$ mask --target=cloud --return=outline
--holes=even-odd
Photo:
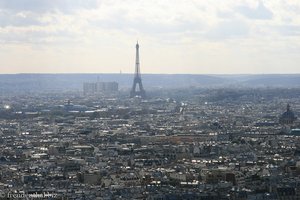
[[[212,29],[207,32],[206,37],[209,39],[220,40],[236,38],[241,38],[245,37],[250,34],[250,29],[246,22],[239,20],[225,20],[215,25]]]
[[[40,28],[35,28],[27,29],[23,27],[10,27],[9,29],[5,29],[5,31],[0,31],[0,43],[4,44],[13,43],[22,45],[27,44],[32,44],[30,45],[39,44],[44,44],[42,45],[49,44],[64,44],[72,42],[74,42],[78,40],[78,36],[72,32],[71,32],[67,30],[52,30]]]
[[[16,13],[18,14],[7,12],[9,11],[3,11],[1,12],[0,13],[0,27],[17,26],[15,27],[28,26],[44,26],[48,24],[48,23],[41,21],[41,19],[36,14],[32,13]]]
[[[228,67],[235,66],[235,70],[244,65],[249,66],[253,64],[263,69],[263,64],[253,61],[252,57],[258,57],[265,51],[265,57],[277,63],[279,54],[285,54],[292,60],[296,57],[295,53],[300,47],[300,40],[295,37],[300,35],[300,15],[296,12],[300,5],[295,1],[288,0],[284,1],[234,0],[221,1],[217,0],[208,1],[190,0],[149,0],[145,1],[123,0],[0,0],[0,41],[2,49],[8,48],[11,52],[2,57],[9,66],[16,66],[14,56],[24,53],[18,49],[32,49],[31,55],[44,55],[45,61],[39,60],[32,64],[30,57],[23,63],[29,66],[47,64],[47,54],[44,54],[45,49],[51,53],[52,58],[60,57],[60,66],[85,66],[90,63],[98,70],[97,66],[107,65],[109,69],[114,65],[118,71],[120,66],[128,65],[128,57],[134,57],[134,43],[138,38],[142,46],[141,51],[149,51],[142,54],[145,63],[153,64],[158,69],[167,65],[176,67],[180,70],[179,64],[187,66],[187,70],[192,70],[188,65],[194,66],[192,73],[197,71],[197,66],[215,66],[216,72],[221,61],[228,63]],[[69,53],[70,49],[78,53],[76,57]],[[132,72],[131,68],[121,70]],[[118,52],[118,60],[113,56]],[[150,67],[144,71],[152,72]],[[133,47],[132,53],[127,50]],[[80,56],[86,55],[85,60]],[[53,62],[49,59],[49,66]],[[275,48],[279,52],[274,52]],[[157,59],[157,63],[152,62]]]
[[[113,31],[117,34],[121,34],[130,35],[136,37],[148,37],[163,42],[168,40],[169,43],[181,41],[190,41],[217,40],[238,39],[250,37],[253,31],[256,35],[279,31],[275,29],[267,29],[263,27],[282,26],[279,22],[274,23],[273,14],[260,0],[256,6],[252,7],[245,2],[229,0],[225,3],[216,1],[206,2],[192,1],[188,3],[182,0],[165,1],[153,0],[146,1],[118,0],[113,1],[105,0],[11,0],[0,0],[0,32],[8,34],[11,29],[4,30],[5,28],[14,27],[24,27],[24,29],[19,29],[21,34],[22,30],[31,41],[34,41],[36,37],[35,32],[45,32],[45,34],[40,34],[37,40],[42,41],[54,41],[54,38],[58,38],[58,33],[62,33],[62,39],[66,33],[71,34],[73,37],[82,38],[82,41],[87,39],[92,40],[102,34]],[[289,34],[296,34],[298,30],[280,30]],[[260,21],[249,21],[242,16],[252,19],[271,19]],[[278,5],[272,7],[273,4],[268,4],[273,10],[279,9]],[[7,36],[8,40],[12,36]],[[45,39],[41,39],[43,35]]]
[[[239,13],[250,19],[268,20],[272,19],[273,15],[272,11],[269,10],[264,4],[261,0],[260,0],[257,6],[258,7],[253,8],[246,5],[239,6],[236,8]]]
[[[120,30],[128,32],[137,32],[150,35],[168,34],[179,33],[184,33],[197,31],[202,30],[205,25],[199,21],[191,21],[193,20],[188,21],[180,19],[175,21],[172,23],[167,23],[162,21],[160,22],[156,22],[143,19],[130,19],[125,16],[119,15],[119,16],[107,19],[95,20],[89,20],[90,24],[96,26],[97,28],[117,30]]]
[[[283,25],[275,28],[277,29],[275,30],[279,30],[277,31],[284,36],[300,36],[300,25],[296,26],[297,25]]]
[[[65,12],[69,12],[73,11],[77,9],[88,9],[97,8],[98,4],[98,0],[0,0],[0,8],[3,10],[9,10],[18,12],[23,11],[40,12],[38,13],[49,12],[53,12],[58,11]]]

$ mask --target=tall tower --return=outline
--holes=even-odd
[[[134,77],[133,84],[132,88],[130,92],[130,96],[131,98],[137,96],[141,96],[139,97],[144,98],[146,97],[146,93],[143,87],[142,82],[140,71],[139,53],[139,45],[137,41],[136,48],[136,57],[135,72]],[[139,87],[139,91],[136,90],[136,89],[137,83]]]

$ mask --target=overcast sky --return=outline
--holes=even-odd
[[[237,73],[300,73],[300,0],[271,0],[267,1],[247,0],[103,0],[0,0],[0,73],[121,73],[133,73],[135,61],[135,44],[138,39],[140,45],[141,73],[190,73],[194,74]]]

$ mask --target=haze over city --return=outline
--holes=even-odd
[[[0,57],[1,61],[0,73],[121,73],[134,73],[135,42],[138,40],[140,44],[141,73],[224,74],[238,74],[249,73],[253,74],[270,73],[299,73],[300,31],[300,1],[289,1],[275,0],[270,1],[256,0],[199,1],[169,0],[162,1],[156,0],[143,1],[123,0],[110,1],[90,0],[0,0]]]
[[[131,200],[300,200],[300,55],[300,1],[290,0],[129,0],[0,0],[0,199]]]

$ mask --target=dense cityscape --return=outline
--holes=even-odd
[[[131,90],[124,88],[119,91],[119,83],[114,80],[108,82],[97,80],[82,83],[81,91],[60,91],[34,90],[30,83],[31,92],[1,92],[0,101],[0,199],[134,199],[165,200],[184,199],[217,200],[300,199],[300,122],[297,118],[300,108],[299,102],[300,90],[297,86],[292,88],[260,87],[183,87],[163,88],[146,91],[143,85],[140,70],[139,45],[137,42],[135,69]]]
[[[290,0],[269,1],[265,0],[213,1],[187,0],[150,0],[144,1],[124,0],[0,0],[0,199],[49,200],[300,200],[300,1]]]
[[[173,90],[157,93],[148,91],[152,96],[145,99],[139,97],[129,98],[129,92],[107,91],[55,93],[1,96],[1,106],[0,119],[1,135],[0,158],[1,166],[0,183],[2,198],[24,197],[54,199],[217,199],[300,199],[300,170],[300,122],[296,117],[300,111],[299,101],[300,89],[276,89],[272,88],[258,89],[195,89]]]

